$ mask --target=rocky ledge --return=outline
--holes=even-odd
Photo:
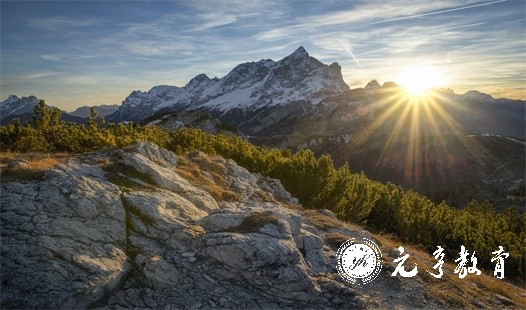
[[[250,173],[233,161],[195,151],[183,158],[149,143],[139,143],[129,148],[75,156],[45,172],[44,177],[34,180],[2,182],[0,195],[1,213],[1,308],[161,308],[165,309],[232,308],[326,308],[406,305],[416,307],[440,307],[417,280],[404,287],[384,270],[375,285],[368,288],[353,287],[342,280],[336,270],[336,250],[343,241],[352,237],[375,238],[367,232],[341,222],[328,210],[303,210],[278,181]]]

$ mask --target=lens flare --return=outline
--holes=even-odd
[[[443,73],[438,69],[434,67],[426,66],[422,66],[418,67],[413,67],[408,69],[399,76],[396,81],[401,85],[410,93],[414,95],[421,96],[426,94],[429,89],[442,86],[444,82],[445,78]]]

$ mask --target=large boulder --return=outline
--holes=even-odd
[[[2,184],[0,192],[0,227],[2,239],[0,260],[2,276],[2,308],[86,308],[103,301],[111,292],[120,287],[131,268],[126,251],[125,211],[121,203],[119,188],[104,179],[104,172],[99,168],[70,162],[59,166],[49,172],[43,180],[24,183],[13,182]]]

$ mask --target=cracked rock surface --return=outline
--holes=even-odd
[[[41,180],[2,183],[0,195],[1,255],[1,308],[85,308],[100,307],[105,309],[132,308],[194,309],[203,308],[322,308],[349,307],[362,308],[366,306],[365,292],[344,282],[336,271],[336,248],[326,239],[336,233],[346,238],[357,237],[373,238],[367,231],[353,229],[336,219],[329,210],[304,211],[278,181],[250,173],[233,161],[196,152],[188,154],[187,161],[206,162],[222,180],[222,186],[236,194],[233,199],[215,200],[204,184],[186,179],[177,170],[180,163],[176,155],[149,143],[139,143],[130,148],[77,156],[47,172]],[[312,220],[313,216],[333,224],[324,226]],[[200,171],[205,178],[212,178],[212,172]]]

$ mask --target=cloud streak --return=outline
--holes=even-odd
[[[32,19],[29,23],[32,27],[41,29],[54,30],[70,27],[86,27],[98,25],[103,24],[105,20],[96,18],[92,19],[81,19],[81,20],[69,18],[64,16],[55,16],[57,17]]]
[[[350,42],[346,40],[342,39],[337,39],[338,42],[342,47],[352,58],[357,65],[361,68],[363,68],[362,66],[356,57],[353,53],[353,48]]]
[[[453,12],[458,11],[474,8],[484,6],[505,2],[508,0],[497,0],[499,1],[494,1],[490,2],[464,6],[448,9],[431,12],[427,13],[415,14],[413,15],[396,18],[394,18],[378,21],[365,24],[366,25],[372,25],[391,22],[417,18],[422,17],[428,16]]]

